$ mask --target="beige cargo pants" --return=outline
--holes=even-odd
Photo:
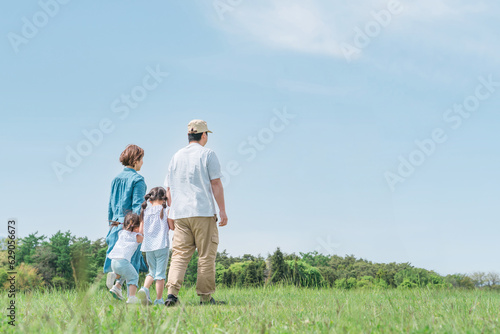
[[[206,301],[210,300],[211,296],[215,291],[216,282],[215,263],[219,239],[216,216],[211,217],[198,217],[186,218],[175,220],[175,226],[172,249],[172,255],[167,284],[168,293],[177,296],[184,280],[186,269],[196,248],[199,253],[196,291],[202,301]]]

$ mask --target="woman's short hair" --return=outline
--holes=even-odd
[[[127,146],[120,156],[120,162],[125,166],[133,166],[143,158],[144,154],[144,150],[138,146],[132,144]]]

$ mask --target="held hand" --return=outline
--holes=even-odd
[[[168,218],[167,220],[170,230],[173,230],[171,231],[175,230],[175,224],[173,219]]]
[[[219,225],[220,227],[225,226],[226,226],[228,222],[228,218],[225,211],[220,211],[220,220]]]

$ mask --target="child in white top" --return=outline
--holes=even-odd
[[[143,304],[151,304],[149,289],[153,282],[156,281],[156,290],[157,296],[154,305],[164,305],[163,294],[166,277],[166,271],[169,254],[169,228],[173,229],[173,223],[171,228],[167,220],[168,214],[166,190],[161,187],[155,187],[145,196],[145,200],[142,205],[141,216],[141,222],[144,228],[140,231],[144,234],[144,239],[141,247],[141,251],[146,253],[146,258],[149,268],[149,272],[144,281],[144,285],[138,292],[138,296],[141,300]]]
[[[124,227],[118,234],[118,239],[112,251],[109,253],[108,258],[111,259],[111,267],[114,273],[121,276],[122,279],[126,280],[128,287],[129,297],[126,303],[135,304],[139,302],[138,298],[135,295],[137,290],[139,277],[137,272],[130,262],[132,257],[139,245],[143,240],[143,234],[139,233],[142,228],[142,223],[139,216],[133,213],[126,214],[124,221]],[[118,281],[110,290],[114,297],[121,300],[121,285]]]

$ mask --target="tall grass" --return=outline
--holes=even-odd
[[[500,293],[486,290],[448,290],[414,289],[363,290],[313,289],[273,286],[246,289],[222,288],[217,291],[216,297],[229,303],[224,306],[200,306],[194,289],[182,289],[180,295],[181,305],[173,308],[133,306],[114,300],[106,290],[95,285],[86,290],[32,292],[17,295],[17,325],[14,330],[7,323],[7,318],[3,315],[0,325],[0,332],[41,333],[159,333],[163,332],[176,333],[290,333],[294,332],[375,333],[500,333]],[[5,293],[0,299],[1,305],[7,306],[8,300]]]

